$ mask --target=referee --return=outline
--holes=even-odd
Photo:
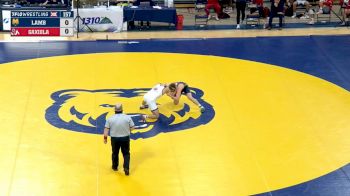
[[[104,142],[106,145],[109,131],[110,131],[112,151],[112,168],[114,171],[118,171],[119,157],[118,159],[119,153],[119,149],[121,148],[124,160],[124,164],[123,164],[125,175],[129,175],[130,153],[130,131],[134,129],[134,123],[129,115],[123,114],[122,104],[119,103],[115,105],[115,115],[108,118],[105,124],[104,135]]]

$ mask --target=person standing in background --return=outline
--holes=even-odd
[[[236,16],[237,25],[236,28],[239,29],[240,29],[240,21],[241,21],[243,22],[245,18],[246,1],[247,0],[236,0],[237,18]],[[242,19],[240,20],[240,16],[242,15]]]

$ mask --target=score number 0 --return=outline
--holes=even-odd
[[[63,36],[73,36],[73,18],[61,18],[60,21],[60,35]],[[66,12],[63,14],[67,14],[69,13],[70,15],[70,12]]]

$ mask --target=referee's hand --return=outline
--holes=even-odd
[[[107,144],[107,136],[104,136],[104,144]]]

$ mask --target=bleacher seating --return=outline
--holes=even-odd
[[[0,5],[4,6],[8,5],[9,7],[10,5],[12,6],[16,5],[22,7],[26,7],[30,8],[37,7],[56,8],[66,8],[70,6],[71,4],[71,0],[57,0],[57,2],[49,2],[48,4],[44,5],[42,4],[47,0],[0,0]]]
[[[205,7],[207,3],[207,0],[197,0],[194,5],[195,7],[195,25],[198,26],[206,26],[208,22],[208,17],[205,11]]]
[[[13,0],[0,0],[0,4],[3,5],[9,5],[13,4],[12,1]]]

